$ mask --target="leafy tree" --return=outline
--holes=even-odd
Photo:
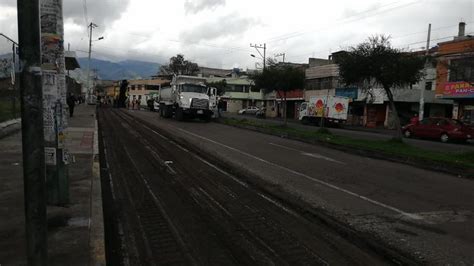
[[[222,80],[213,82],[207,82],[206,85],[210,87],[213,87],[217,89],[217,93],[220,97],[221,96],[225,93],[227,85],[227,83],[225,79]]]
[[[302,88],[304,87],[305,74],[302,68],[297,67],[289,65],[281,64],[277,64],[276,62],[270,61],[270,64],[261,72],[255,74],[250,77],[255,83],[255,87],[259,89],[264,89],[267,93],[276,90],[283,94],[279,96],[283,99],[284,105],[284,125],[288,124],[287,123],[287,117],[286,113],[287,107],[287,93],[295,89]]]
[[[397,132],[396,139],[401,140],[402,136],[400,120],[394,102],[392,90],[416,83],[421,79],[423,75],[421,71],[423,69],[425,59],[418,55],[411,53],[407,53],[392,47],[388,37],[381,35],[368,38],[368,40],[354,47],[352,47],[346,52],[339,53],[334,59],[339,66],[340,76],[342,80],[346,85],[357,84],[369,85],[373,83],[382,86],[389,100],[390,107],[394,115],[395,124]]]
[[[163,74],[174,75],[172,74],[179,75],[192,75],[196,74],[199,70],[199,68],[198,64],[184,59],[184,55],[180,54],[177,54],[177,55],[170,58],[169,64],[160,68],[160,73]]]

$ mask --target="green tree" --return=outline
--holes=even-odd
[[[225,79],[221,79],[223,80],[212,82],[206,82],[206,85],[209,87],[213,87],[217,89],[217,93],[220,97],[221,96],[225,93],[227,85],[227,83]]]
[[[170,58],[169,64],[165,66],[161,66],[160,71],[161,74],[170,75],[192,75],[196,74],[199,70],[199,68],[198,64],[184,59],[184,55],[180,54],[177,54],[177,55]]]
[[[255,74],[250,77],[254,82],[255,87],[259,89],[263,89],[267,92],[275,91],[275,90],[279,93],[281,93],[280,98],[282,98],[284,103],[284,110],[283,114],[284,118],[284,125],[287,125],[287,93],[295,89],[300,89],[304,87],[305,74],[302,68],[286,64],[277,64],[276,62],[270,61],[266,68],[262,71]]]
[[[413,53],[404,52],[391,46],[389,37],[381,35],[368,38],[368,40],[354,47],[351,47],[347,52],[339,53],[334,59],[339,66],[340,76],[343,82],[347,85],[369,85],[374,83],[377,85],[382,86],[388,98],[391,110],[394,116],[395,124],[397,132],[395,139],[402,140],[401,124],[395,104],[392,90],[405,87],[418,82],[423,76],[422,70],[424,66],[425,58]]]

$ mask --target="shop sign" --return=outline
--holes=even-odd
[[[358,88],[356,87],[348,87],[346,88],[336,88],[335,90],[335,94],[336,96],[345,97],[352,99],[357,99],[358,95]]]
[[[474,97],[474,83],[464,82],[465,81],[462,81],[458,82],[450,82],[444,83],[443,90],[443,96],[446,97]]]

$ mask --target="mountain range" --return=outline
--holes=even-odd
[[[98,78],[104,80],[140,79],[150,78],[153,75],[157,74],[160,68],[161,64],[157,63],[134,60],[126,60],[118,62],[114,62],[106,60],[91,58],[91,69],[96,69],[97,71]],[[77,58],[81,68],[70,71],[70,75],[77,80],[81,82],[85,81],[87,77],[88,58]],[[11,53],[9,54],[4,54],[0,55],[0,59],[11,59]],[[4,72],[9,73],[8,69]],[[1,77],[4,74],[0,74]]]

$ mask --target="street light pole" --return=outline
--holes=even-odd
[[[273,57],[277,57],[282,56],[283,60],[282,62],[285,63],[285,55],[287,54],[283,53],[278,53],[280,54],[277,54]]]
[[[266,66],[266,43],[262,44],[264,45],[260,44],[259,45],[255,44],[250,44],[250,48],[251,47],[255,48],[262,58],[263,60],[263,70],[265,70]],[[263,54],[261,53],[259,49],[263,49]],[[254,55],[253,57],[255,57]]]
[[[89,103],[91,95],[90,82],[90,73],[91,55],[92,37],[93,28],[95,27],[99,27],[97,25],[91,22],[88,27],[90,28],[89,39],[88,61],[87,76],[87,80],[86,85],[87,93],[86,98]]]
[[[419,111],[419,115],[418,117],[421,121],[424,117],[424,103],[425,105],[424,98],[426,84],[426,80],[428,61],[429,50],[430,42],[431,28],[431,24],[429,24],[428,28],[428,32],[426,48],[425,56],[426,56],[425,62],[423,70],[423,75],[424,73],[423,79],[420,85],[420,92]]]

